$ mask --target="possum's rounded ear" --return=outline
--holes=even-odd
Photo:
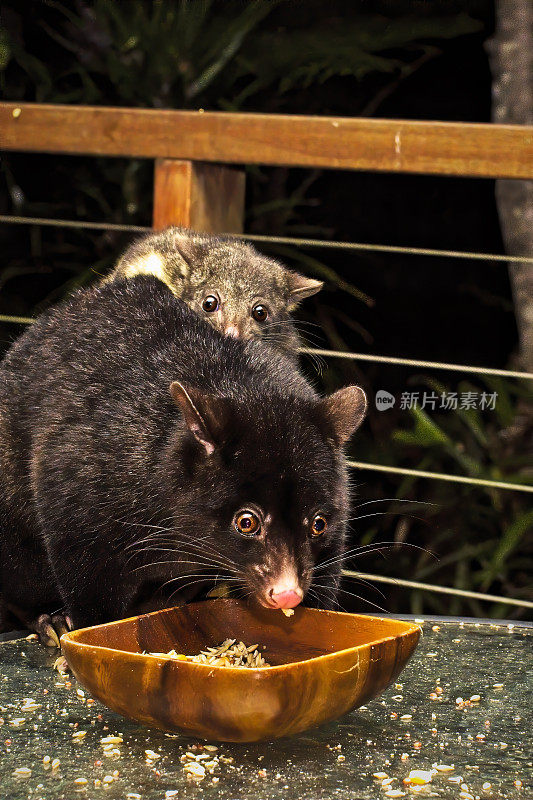
[[[206,236],[195,232],[186,228],[174,227],[168,228],[169,239],[169,243],[181,256],[186,263],[190,265],[195,260],[203,255],[206,249]]]
[[[342,445],[346,443],[361,424],[367,411],[367,400],[366,395],[362,388],[354,384],[343,388],[320,401],[321,410],[338,444]]]
[[[289,298],[289,304],[295,306],[304,299],[317,293],[323,288],[324,282],[307,277],[295,272],[289,272],[288,276]]]
[[[212,455],[216,448],[222,443],[228,419],[228,408],[225,399],[214,396],[192,387],[186,387],[176,380],[170,387],[170,392],[174,401],[181,410],[185,422],[189,430],[200,444],[204,447],[207,455]]]

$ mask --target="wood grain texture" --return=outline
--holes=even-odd
[[[263,164],[340,169],[501,178],[533,178],[533,126],[524,126],[373,119],[251,114],[28,104],[2,103],[0,107],[0,149],[37,152],[156,158],[176,158],[197,161],[248,164]]]
[[[209,233],[242,233],[244,220],[245,180],[244,171],[219,165],[173,159],[157,159],[155,163],[153,225],[154,229],[162,229],[171,225],[178,225]]]
[[[286,736],[334,719],[382,692],[399,674],[416,647],[421,630],[415,625],[395,620],[298,608],[290,619],[278,612],[249,606],[242,601],[230,599],[198,603],[69,633],[62,637],[62,649],[77,679],[99,700],[123,715],[166,730],[179,730],[193,736],[224,741],[247,742]],[[273,668],[257,669],[230,669],[146,655],[142,652],[166,652],[172,648],[191,656],[207,646],[216,645],[227,637],[266,647],[263,653]]]

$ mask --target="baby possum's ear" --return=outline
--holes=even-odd
[[[289,300],[290,306],[294,307],[304,299],[313,295],[320,291],[325,286],[323,282],[302,275],[298,273],[288,271]]]
[[[170,386],[170,392],[174,401],[181,410],[185,422],[189,430],[204,448],[207,455],[212,455],[217,447],[222,444],[229,420],[229,408],[226,400],[203,392],[193,387],[187,387],[175,380]]]
[[[139,275],[148,275],[153,276],[165,282],[170,261],[177,268],[182,277],[186,278],[190,271],[191,264],[205,253],[205,238],[185,228],[171,227],[141,238],[129,246],[119,260],[117,266],[117,270],[127,277]]]
[[[338,445],[344,445],[363,422],[367,409],[367,400],[365,392],[358,386],[352,385],[343,388],[320,401],[320,409]]]
[[[168,249],[174,249],[188,265],[204,255],[206,250],[206,246],[205,237],[186,228],[170,227],[165,232],[168,238]]]

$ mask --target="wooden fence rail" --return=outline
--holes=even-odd
[[[509,178],[533,178],[533,127],[504,125],[332,117],[117,108],[64,105],[1,103],[0,108],[0,149],[49,153],[175,159],[228,164],[253,164],[476,177]]]

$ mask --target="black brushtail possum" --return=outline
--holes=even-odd
[[[163,607],[185,601],[219,580],[229,581],[266,607],[291,608],[305,598],[309,603],[331,608],[337,589],[349,505],[347,475],[343,446],[364,418],[366,399],[361,388],[352,385],[321,399],[291,361],[259,340],[246,341],[222,335],[153,277],[137,277],[82,290],[37,320],[15,343],[0,366],[0,583],[6,606],[50,644],[65,627],[92,625],[131,614],[148,601]]]
[[[111,273],[105,280],[133,277],[137,275],[152,275],[166,284],[175,295],[179,297],[223,334],[245,339],[260,338],[286,353],[297,353],[299,338],[290,314],[302,300],[318,292],[323,286],[323,282],[309,278],[288,269],[279,262],[260,253],[250,244],[230,236],[214,236],[172,226],[162,231],[151,233],[134,242],[124,253]]]

